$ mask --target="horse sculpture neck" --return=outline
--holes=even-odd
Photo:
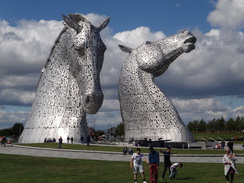
[[[79,14],[75,14],[68,17],[64,16],[64,19],[66,26],[59,35],[52,49],[48,59],[43,69],[38,85],[35,100],[33,104],[31,113],[24,130],[20,138],[19,142],[43,142],[45,138],[58,138],[61,136],[65,137],[69,136],[74,138],[74,141],[78,142],[81,136],[88,136],[88,129],[86,119],[86,113],[95,114],[101,106],[103,101],[103,94],[101,89],[99,76],[103,63],[103,55],[106,49],[106,47],[100,37],[99,32],[109,23],[109,18],[105,19],[98,27],[93,26],[86,18]]]
[[[182,33],[151,43],[152,42],[147,42],[135,49],[131,49],[127,47],[120,45],[122,50],[130,53],[126,61],[123,66],[120,77],[119,86],[119,96],[122,118],[125,125],[125,139],[129,140],[133,139],[138,140],[146,138],[153,140],[157,140],[160,138],[164,140],[179,141],[192,141],[193,139],[189,131],[184,124],[172,103],[156,85],[153,81],[154,77],[158,76],[164,73],[172,62],[183,53],[193,50],[196,39],[193,35],[188,32],[182,32]]]

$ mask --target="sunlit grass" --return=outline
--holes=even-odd
[[[133,182],[133,175],[132,171],[129,167],[129,162],[119,162],[105,161],[85,160],[69,159],[36,157],[12,155],[4,155],[0,154],[0,183],[72,183],[118,183]],[[182,168],[178,168],[179,173],[176,180],[169,181],[167,178],[164,182],[177,183],[212,183],[210,182],[219,183],[226,182],[223,173],[223,164],[207,163],[184,163]],[[240,174],[235,175],[235,183],[242,183],[244,179],[244,164],[237,164]],[[149,182],[149,170],[148,165],[144,163],[144,167],[146,175],[147,182]],[[138,182],[142,182],[140,175],[138,177]],[[160,174],[161,176],[162,168],[162,162],[161,164]],[[168,176],[167,172],[166,176]]]

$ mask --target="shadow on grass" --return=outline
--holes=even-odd
[[[177,178],[170,180],[162,181],[165,183],[169,183],[173,181],[173,182],[176,181],[180,181],[189,180],[193,180],[196,178],[190,177],[185,177],[181,178]]]
[[[176,178],[176,180],[192,180],[196,178],[191,177],[184,177],[182,178]]]

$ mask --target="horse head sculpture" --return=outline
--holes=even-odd
[[[153,78],[162,75],[167,69],[171,63],[183,53],[188,53],[195,48],[196,37],[187,31],[182,31],[181,33],[153,42],[148,41],[135,49],[130,48],[122,45],[119,45],[122,51],[129,53],[127,59],[122,68],[119,83],[119,96],[122,119],[125,125],[125,139],[128,140],[133,139],[138,140],[146,138],[153,140],[164,139],[162,140],[181,141],[193,141],[193,138],[188,129],[182,121],[176,110],[171,102],[160,90],[153,81]]]
[[[70,66],[72,75],[77,81],[79,88],[80,93],[82,97],[82,104],[83,108],[86,113],[95,114],[100,108],[103,102],[103,93],[101,89],[100,82],[100,72],[103,66],[104,54],[106,47],[98,33],[106,27],[109,21],[109,18],[105,19],[98,27],[94,26],[85,18],[79,14],[75,14],[68,17],[63,15],[63,18],[65,22],[69,27],[73,28],[70,37],[68,44],[71,44],[69,49],[67,51],[67,58],[69,61]]]
[[[104,55],[106,48],[100,36],[100,31],[102,30],[108,25],[110,18],[106,18],[97,26],[92,25],[82,14],[71,14],[68,16],[63,16],[65,26],[57,38],[44,67],[40,78],[38,84],[35,101],[32,106],[32,110],[19,141],[23,143],[28,142],[43,142],[45,138],[58,138],[61,136],[65,137],[69,136],[74,138],[74,141],[78,142],[81,136],[87,136],[89,133],[86,118],[86,113],[95,114],[100,108],[103,102],[103,94],[100,83],[100,73],[103,65]]]

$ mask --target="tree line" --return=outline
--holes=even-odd
[[[11,128],[7,128],[3,129],[0,130],[0,136],[16,137],[19,137],[21,134],[24,128],[23,124],[21,123],[15,123]]]
[[[239,133],[243,132],[244,128],[244,117],[239,117],[239,115],[236,119],[230,118],[227,120],[226,121],[223,117],[219,119],[215,119],[215,118],[207,122],[202,119],[203,120],[195,120],[191,122],[189,122],[187,126],[191,132],[196,133],[200,132],[203,133],[208,132],[206,133],[215,132],[219,133],[221,132],[226,133],[231,132],[235,132]]]

